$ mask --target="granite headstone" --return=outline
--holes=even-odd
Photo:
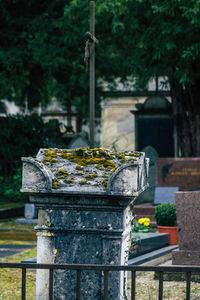
[[[165,203],[175,203],[175,192],[176,192],[180,189],[177,187],[156,187],[155,189],[155,193],[154,204],[157,205]]]
[[[33,219],[37,218],[38,214],[36,206],[33,204],[31,204],[27,203],[26,205],[25,203],[24,215],[26,219]]]
[[[172,252],[172,265],[200,265],[200,191],[195,191],[193,192],[179,192],[175,193],[175,198],[177,215],[178,233],[178,239],[179,249]]]
[[[146,157],[149,158],[149,177],[148,181],[149,183],[149,187],[137,198],[138,202],[153,202],[154,200],[156,183],[156,179],[157,163],[158,154],[156,150],[151,146],[148,146],[144,148],[143,147],[142,152],[144,152]]]
[[[157,163],[157,186],[162,187],[179,187],[179,191],[185,191],[200,190],[200,158],[158,158]]]

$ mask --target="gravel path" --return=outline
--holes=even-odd
[[[7,244],[3,244],[1,245],[0,243],[0,258],[6,257],[11,255],[15,255],[16,254],[24,251],[36,247],[35,245],[21,245]]]

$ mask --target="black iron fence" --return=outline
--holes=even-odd
[[[108,276],[109,272],[116,271],[131,271],[131,293],[130,300],[134,300],[136,293],[136,271],[149,272],[156,272],[159,274],[158,283],[158,299],[161,300],[163,299],[163,277],[164,273],[186,273],[186,278],[185,299],[190,300],[190,296],[191,276],[192,273],[200,273],[200,266],[143,266],[131,266],[109,265],[90,265],[68,264],[44,264],[22,263],[0,263],[0,268],[13,268],[22,270],[22,275],[21,282],[22,280],[21,291],[21,299],[24,300],[26,299],[26,273],[27,269],[49,269],[49,300],[53,300],[53,278],[54,270],[76,270],[76,300],[81,300],[81,272],[87,270],[95,271],[98,270],[104,272],[104,300],[108,300],[108,296],[109,284]]]

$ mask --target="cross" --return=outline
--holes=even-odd
[[[90,79],[89,80],[89,84],[90,88],[89,93],[90,115],[90,148],[94,148],[94,135],[95,119],[94,121],[95,113],[95,44],[99,42],[98,41],[95,37],[95,1],[90,1],[90,32],[86,32],[85,36],[87,38],[85,50],[85,56],[84,60],[86,65],[86,71],[88,71],[88,60],[89,62],[90,70],[89,75]]]

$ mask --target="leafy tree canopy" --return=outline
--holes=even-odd
[[[87,112],[88,92],[88,73],[85,72],[84,62],[85,32],[89,30],[89,1],[70,1],[58,0],[44,1],[32,0],[28,1],[24,0],[2,0],[0,14],[1,19],[0,30],[0,96],[15,100],[18,104],[23,105],[26,97],[28,98],[29,106],[32,107],[42,101],[44,103],[48,101],[49,97],[55,96],[60,100],[64,102],[71,100],[75,104]],[[96,7],[98,34],[100,41],[97,58],[97,76],[107,76],[107,78],[114,78],[117,69],[120,70],[118,65],[113,64],[118,54],[115,48],[112,44],[111,31],[115,29],[118,23],[118,18],[114,16],[120,11],[121,1],[103,1],[99,1]]]
[[[167,75],[171,86],[175,121],[182,155],[189,156],[200,155],[200,142],[198,138],[200,130],[199,80],[200,76],[199,56],[200,44],[199,40],[200,24],[200,2],[196,0],[106,0],[96,0],[96,35],[100,42],[96,50],[96,77],[111,81],[118,76],[124,79],[131,75],[137,78],[138,85],[145,86],[148,80],[156,75]],[[55,96],[61,101],[75,104],[79,112],[79,116],[88,114],[88,73],[85,72],[83,63],[85,42],[84,33],[89,30],[89,1],[83,0],[52,0],[48,1],[30,0],[1,0],[0,49],[0,96],[12,99],[23,105],[25,97],[28,97],[29,105],[33,106],[42,101],[44,104],[51,96]],[[97,99],[99,99],[98,90],[97,88]]]
[[[144,84],[152,77],[159,75],[167,75],[170,83],[173,106],[173,111],[175,124],[178,136],[178,142],[182,156],[200,156],[200,140],[199,136],[200,128],[200,108],[199,101],[200,63],[199,59],[200,45],[199,35],[200,31],[200,2],[195,0],[190,1],[180,0],[161,1],[159,0],[136,0],[127,2],[128,8],[126,13],[122,18],[124,24],[128,24],[129,19],[129,26],[125,27],[124,32],[125,39],[122,43],[127,45],[126,41],[129,41],[130,56],[128,56],[133,58],[131,63],[131,73],[136,75],[138,81]]]

